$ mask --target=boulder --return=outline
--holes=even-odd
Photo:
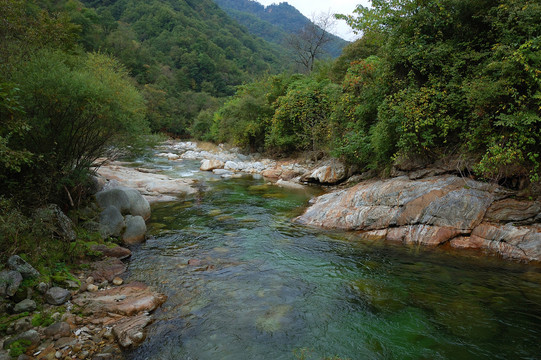
[[[200,170],[203,171],[211,171],[215,169],[222,169],[225,165],[223,161],[216,159],[206,159],[201,162]]]
[[[279,179],[275,184],[281,187],[295,189],[304,189],[304,187],[302,184],[296,183],[292,181],[286,181],[282,179]]]
[[[134,317],[128,318],[123,319],[117,322],[113,326],[113,333],[117,341],[121,346],[125,348],[135,346],[142,342],[144,339],[144,328],[152,321],[148,313],[145,313]]]
[[[12,270],[5,270],[0,272],[0,296],[13,296],[17,291],[23,279],[23,278],[20,272]]]
[[[122,213],[127,213],[130,207],[130,201],[125,191],[123,191],[121,187],[116,187],[118,188],[114,188],[98,192],[95,196],[97,201],[101,208],[105,209],[111,206],[116,208]]]
[[[15,305],[14,308],[14,313],[30,312],[34,311],[37,307],[36,302],[30,299],[25,299]]]
[[[50,304],[53,305],[61,305],[63,304],[70,299],[71,295],[70,291],[67,290],[59,287],[52,287],[46,292],[45,297],[45,301]]]
[[[92,270],[89,277],[92,277],[94,282],[99,283],[106,281],[112,281],[116,276],[121,274],[126,271],[126,265],[122,261],[117,258],[108,258],[101,261],[91,263]]]
[[[52,213],[56,235],[62,239],[67,242],[72,242],[76,240],[76,235],[74,229],[74,225],[70,218],[65,215],[57,204],[51,204],[47,206],[46,210]]]
[[[24,279],[32,278],[40,276],[40,273],[34,268],[20,257],[17,255],[12,255],[8,260],[8,265],[11,269],[20,273]]]
[[[417,180],[412,180],[404,176],[397,178],[362,182],[348,189],[335,191],[321,196],[312,201],[310,207],[296,221],[306,225],[335,229],[359,231],[363,237],[380,238],[410,244],[437,246],[447,243],[456,248],[480,249],[503,257],[528,261],[541,261],[541,224],[539,224],[539,210],[541,206],[539,202],[508,199],[509,191],[497,186],[453,176],[441,176]]]
[[[141,194],[138,190],[126,187],[117,187],[99,192],[95,195],[99,205],[104,209],[110,206],[114,206],[123,214],[130,214],[136,216],[141,216],[145,219],[150,218],[150,207],[149,203]]]
[[[126,228],[122,236],[122,240],[124,244],[132,245],[140,243],[144,241],[146,232],[147,230],[146,225],[144,219],[140,216],[133,216],[127,215],[125,218]]]
[[[120,236],[122,232],[125,227],[125,223],[124,218],[118,208],[112,205],[108,205],[100,214],[100,222],[99,227],[101,236],[105,238],[112,236]]]
[[[154,292],[145,284],[138,282],[130,283],[108,289],[98,292],[86,292],[78,294],[72,301],[82,308],[83,313],[88,314],[93,314],[94,317],[105,316],[109,314],[116,314],[124,316],[131,316],[146,312],[151,312],[161,305],[167,299],[164,295]]]
[[[301,177],[302,181],[310,182],[314,182],[324,184],[336,184],[344,180],[347,176],[347,171],[346,166],[342,163],[336,160],[327,161],[313,171],[307,173]]]
[[[44,331],[45,336],[52,338],[56,340],[63,337],[70,337],[71,335],[71,329],[68,323],[64,322],[57,322],[47,327]]]

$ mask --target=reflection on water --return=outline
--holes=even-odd
[[[126,354],[129,359],[317,359],[338,357],[344,359],[536,359],[541,352],[541,268],[502,261],[495,258],[482,258],[468,253],[399,246],[379,241],[362,240],[350,234],[317,231],[294,224],[290,220],[305,207],[311,194],[303,191],[283,189],[250,179],[219,180],[211,174],[192,171],[199,163],[187,162],[173,166],[162,161],[161,165],[172,176],[189,172],[199,179],[204,192],[193,198],[154,206],[149,228],[154,237],[134,251],[129,270],[130,280],[143,280],[167,295],[169,300],[156,313],[156,322],[149,328],[149,336],[141,347]]]

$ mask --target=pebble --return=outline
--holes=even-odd
[[[123,283],[123,279],[122,279],[119,277],[115,277],[113,280],[113,284],[117,286],[122,285]]]
[[[91,292],[95,292],[98,291],[98,286],[97,286],[93,284],[89,284],[87,287],[87,291]]]
[[[94,278],[91,276],[90,276],[86,279],[86,283],[89,284],[93,284],[94,282]]]
[[[62,358],[62,353],[60,351],[56,351],[55,356],[55,358],[59,359]]]

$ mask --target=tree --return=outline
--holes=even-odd
[[[301,67],[303,72],[308,73],[313,70],[315,60],[319,58],[322,53],[324,53],[324,46],[332,40],[331,34],[329,32],[334,25],[334,18],[329,14],[322,13],[304,26],[298,33],[292,35],[287,41],[294,55],[295,62]]]

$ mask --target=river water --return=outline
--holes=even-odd
[[[148,329],[148,337],[138,349],[125,353],[128,359],[472,359],[541,359],[541,268],[478,255],[473,253],[399,245],[381,241],[372,241],[342,232],[331,232],[299,226],[291,221],[320,190],[287,190],[250,178],[224,180],[212,174],[198,171],[199,161],[170,162],[166,160],[151,159],[140,165],[160,168],[170,176],[196,178],[200,194],[194,197],[154,205],[148,225],[152,238],[134,250],[129,267],[128,280],[142,280],[167,295],[169,299],[155,313],[156,320]]]

